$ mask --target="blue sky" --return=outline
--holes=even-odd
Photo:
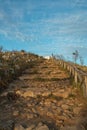
[[[5,50],[19,50],[23,49],[30,52],[45,56],[53,54],[61,54],[65,56],[66,58],[71,59],[72,57],[72,53],[76,50],[78,50],[80,55],[83,57],[85,62],[87,62],[87,56],[86,58],[87,52],[87,0],[0,0],[0,45],[2,45]]]

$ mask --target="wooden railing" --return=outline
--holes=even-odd
[[[73,63],[66,62],[62,60],[58,60],[58,64],[69,72],[70,76],[73,77],[74,80],[76,85],[79,85],[82,89],[84,98],[85,97],[87,97],[87,73],[85,73],[77,68]]]

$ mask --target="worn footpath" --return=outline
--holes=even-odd
[[[19,77],[11,83],[9,85],[7,90],[0,95],[0,130],[87,130],[87,104],[86,99],[83,98],[79,89],[72,85],[71,78],[68,73],[59,67],[57,63],[51,60],[41,60],[43,61],[39,61],[31,63],[28,69],[24,71],[20,77]]]

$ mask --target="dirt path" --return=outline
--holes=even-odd
[[[81,95],[77,90],[77,89],[72,87],[69,75],[67,73],[60,69],[60,67],[55,63],[51,61],[45,60],[42,61],[38,61],[37,63],[31,64],[27,70],[23,72],[23,74],[9,85],[8,90],[2,94],[1,93],[0,100],[0,127],[5,129],[6,127],[6,130],[12,130],[15,124],[16,129],[14,130],[18,130],[20,126],[20,130],[26,129],[27,130],[86,130],[87,126],[87,111],[86,102]]]

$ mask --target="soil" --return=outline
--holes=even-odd
[[[17,124],[21,124],[22,127],[26,129],[30,126],[32,125],[37,126],[40,122],[45,124],[49,129],[50,130],[70,130],[68,129],[75,130],[87,130],[87,99],[85,99],[82,95],[81,90],[77,87],[73,86],[72,83],[71,78],[68,73],[64,70],[58,65],[57,61],[47,60],[41,60],[43,61],[38,60],[38,61],[29,66],[29,68],[24,71],[23,71],[22,75],[15,80],[7,86],[8,89],[1,93],[0,98],[0,130],[4,129],[5,130],[10,130],[14,129],[16,123]],[[32,130],[36,129],[36,127],[35,126]]]

